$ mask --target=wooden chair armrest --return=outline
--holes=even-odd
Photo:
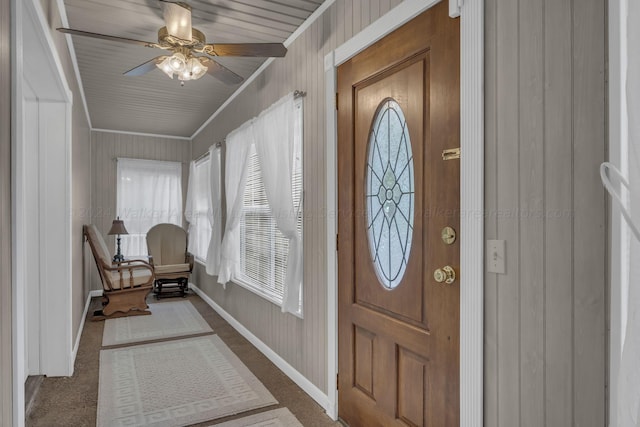
[[[119,262],[119,265],[126,264],[136,263],[136,265],[144,265],[153,266],[151,265],[153,264],[148,261],[141,259],[132,259],[130,260],[126,260]]]
[[[148,269],[151,273],[150,279],[146,284],[152,284],[154,279],[154,272],[153,268],[150,264],[143,260],[128,260],[130,261],[125,261],[115,266],[104,266],[104,271],[114,271],[119,272],[119,277],[120,289],[125,289],[125,285],[124,281],[123,272],[125,270],[129,270],[129,288],[134,288],[134,281],[133,270],[140,269]],[[130,264],[135,261],[137,264]]]

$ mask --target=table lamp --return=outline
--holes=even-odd
[[[121,252],[121,239],[120,235],[124,234],[125,235],[129,234],[124,225],[124,222],[117,217],[117,219],[113,221],[112,226],[107,235],[117,235],[117,252],[113,258],[113,262],[120,262],[124,261],[124,257]]]

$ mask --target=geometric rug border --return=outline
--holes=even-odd
[[[262,412],[222,423],[218,424],[214,424],[208,427],[253,427],[260,424],[257,423],[264,423],[265,421],[278,420],[279,424],[267,424],[270,425],[276,425],[284,427],[304,427],[298,420],[295,415],[294,416],[288,408],[278,408],[270,411]]]
[[[277,404],[278,402],[260,381],[216,334],[196,337],[136,345],[120,348],[106,349],[100,350],[100,362],[97,419],[96,427],[140,425],[163,427],[183,426],[217,419]],[[192,366],[186,363],[177,367],[184,369],[196,369],[198,373],[190,372],[190,379],[195,375],[204,379],[207,375],[215,378],[206,384],[212,389],[199,388],[198,392],[208,397],[174,406],[163,407],[160,411],[145,412],[143,399],[150,398],[170,399],[182,391],[180,378],[171,379],[171,365],[166,370],[160,365],[165,354],[183,351],[185,355],[205,358],[203,366]],[[154,364],[142,364],[141,369],[158,369],[170,376],[162,380],[175,385],[170,389],[153,388],[153,396],[149,393],[141,397],[148,385],[140,385],[152,380],[158,376],[141,377],[136,368],[136,362],[140,363],[147,358],[160,360],[158,367]],[[232,392],[224,394],[223,390]]]
[[[102,347],[112,347],[117,346],[152,342],[167,339],[181,337],[186,337],[215,332],[189,300],[182,301],[175,301],[149,304],[149,310],[156,311],[154,319],[154,314],[147,316],[131,316],[105,320],[105,323],[102,340]],[[165,312],[170,308],[183,311],[184,315],[181,319],[189,321],[191,327],[180,330],[169,331],[154,328],[158,324],[156,319],[161,315],[163,320],[170,313]],[[130,334],[128,338],[118,339],[118,333],[125,333]],[[143,330],[136,330],[140,325],[144,325]]]
[[[208,427],[252,427],[264,422],[276,419],[281,423],[277,424],[283,427],[303,427],[300,422],[288,408],[285,407],[259,413],[241,418],[210,426]]]

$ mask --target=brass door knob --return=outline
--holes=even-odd
[[[447,265],[447,266],[435,270],[433,275],[436,282],[441,283],[451,284],[455,281],[456,277],[455,271],[452,267]]]

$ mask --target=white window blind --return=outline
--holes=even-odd
[[[255,147],[253,145],[250,150],[245,190],[243,196],[243,207],[240,223],[240,274],[236,279],[243,285],[266,298],[278,304],[282,304],[284,286],[287,269],[287,258],[289,250],[289,240],[279,231],[268,203],[261,174],[261,167]],[[296,109],[295,125],[293,170],[292,177],[292,196],[296,209],[298,234],[302,236],[303,226],[302,203],[303,190],[302,167],[302,106],[300,101]]]
[[[160,223],[172,223],[182,226],[182,164],[178,162],[170,162],[119,158],[117,165],[117,215],[123,220],[129,234],[122,236],[122,252],[126,257],[144,256],[148,255],[146,243],[146,234],[151,227]]]

